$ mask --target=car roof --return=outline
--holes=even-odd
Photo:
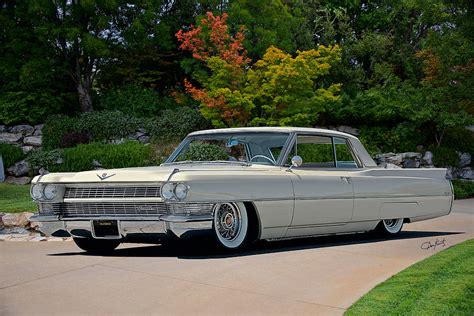
[[[290,127],[242,127],[240,128],[229,128],[213,129],[197,131],[189,134],[189,136],[203,135],[207,134],[228,133],[251,132],[277,132],[281,133],[284,132],[289,133],[293,132],[300,133],[315,133],[319,134],[326,135],[340,136],[348,138],[357,138],[350,134],[345,133],[333,130],[317,128]]]

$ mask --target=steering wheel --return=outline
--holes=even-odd
[[[275,165],[275,161],[274,161],[270,158],[266,156],[262,155],[257,155],[253,156],[250,160],[251,163],[255,158],[263,158],[267,160],[273,164],[274,165]]]

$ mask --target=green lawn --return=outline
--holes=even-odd
[[[30,187],[29,185],[16,185],[4,184],[0,183],[0,212],[9,213],[29,211],[30,212],[36,212],[36,205],[32,200],[29,193]]]
[[[413,265],[382,283],[378,285],[348,309],[345,315],[466,315],[474,315],[474,238],[465,242],[449,248]]]

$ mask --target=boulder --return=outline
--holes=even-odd
[[[32,221],[29,222],[29,226],[31,229],[35,229],[35,231],[38,227],[39,229],[40,222]]]
[[[389,163],[401,166],[403,159],[401,154],[396,154],[396,155],[389,157],[386,158],[386,161]]]
[[[397,165],[390,163],[386,163],[384,167],[386,169],[401,169],[401,167]]]
[[[459,167],[465,167],[470,165],[471,163],[471,154],[469,153],[458,153],[459,157]]]
[[[94,159],[92,163],[94,169],[103,169],[103,167],[100,161]]]
[[[452,180],[453,178],[453,169],[454,168],[451,167],[447,168],[446,175],[446,179]]]
[[[21,133],[16,133],[0,132],[0,143],[15,144],[19,143],[21,140],[23,136]]]
[[[40,136],[27,136],[29,137],[25,137],[23,141],[25,145],[29,145],[37,147],[40,147],[42,144],[42,137]]]
[[[134,134],[129,136],[131,136],[131,140],[132,139],[138,140],[141,137],[147,134],[144,132],[138,131]]]
[[[110,143],[115,144],[121,144],[125,142],[125,139],[123,138],[119,139],[115,139],[110,141]],[[132,139],[129,135],[129,139],[131,139],[135,140],[133,137]]]
[[[25,185],[30,183],[31,182],[31,178],[24,176],[26,177],[14,177],[10,176],[6,178],[5,183],[12,184],[21,185]]]
[[[42,130],[44,126],[44,124],[39,124],[34,126],[35,130],[33,134],[35,136],[41,136],[42,134]]]
[[[403,161],[403,168],[418,168],[420,165],[420,163],[414,159],[408,159]]]
[[[457,176],[462,179],[470,180],[474,180],[474,175],[472,171],[471,167],[465,167],[467,168],[458,169],[457,172]]]
[[[8,174],[12,175],[16,177],[20,177],[23,176],[28,175],[30,169],[29,166],[28,162],[25,160],[23,160],[16,163],[12,166],[10,166],[7,170]]]
[[[427,165],[433,165],[433,153],[429,151],[426,151],[422,159],[423,159],[424,163]]]
[[[422,154],[421,153],[413,152],[404,152],[406,153],[401,153],[403,159],[422,158]]]
[[[10,128],[9,132],[12,133],[20,133],[24,136],[28,136],[33,134],[34,130],[35,130],[33,126],[29,125],[18,125]]]
[[[139,136],[138,141],[141,143],[145,144],[150,143],[150,136],[144,135],[140,137]]]
[[[32,146],[22,146],[21,148],[24,154],[26,154],[30,152],[30,151],[34,149],[34,147]]]
[[[7,130],[6,126],[4,125],[0,125],[0,132],[6,132]]]
[[[13,235],[17,235],[15,236],[22,235],[29,236],[29,231],[22,227],[17,226],[13,226],[11,227],[6,227],[2,230],[2,234],[0,236],[3,236],[8,235],[11,237],[13,237]]]
[[[25,212],[21,213],[16,213],[6,214],[2,216],[2,221],[6,227],[18,226],[19,227],[24,227],[28,226],[30,222],[29,220],[32,215],[33,217],[33,213],[28,212]]]

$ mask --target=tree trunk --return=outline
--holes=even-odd
[[[72,75],[76,88],[78,95],[80,107],[83,113],[93,111],[93,108],[91,94],[93,78],[92,69],[94,64],[87,58],[81,57],[75,59],[75,71]]]
[[[91,94],[91,88],[89,83],[79,82],[80,83],[76,84],[76,88],[78,93],[79,101],[82,113],[83,112],[89,112],[93,111],[92,101]]]

